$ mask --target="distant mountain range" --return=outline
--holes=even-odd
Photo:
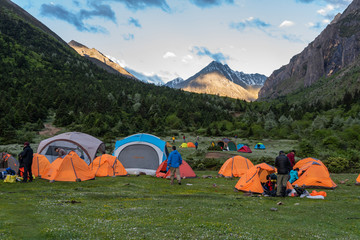
[[[245,73],[232,70],[228,65],[213,61],[199,72],[185,81],[181,78],[177,78],[165,84],[165,86],[182,89],[186,91],[199,93],[203,93],[224,96],[252,101],[257,99],[258,92],[263,85],[267,77],[265,75],[257,74],[245,74]]]
[[[298,93],[301,95],[306,92],[306,100],[314,102],[325,100],[332,103],[342,98],[346,92],[353,94],[360,89],[359,84],[360,78],[353,73],[358,72],[359,65],[360,45],[360,0],[354,0],[342,14],[338,14],[334,19],[321,33],[316,39],[312,42],[299,54],[294,56],[288,64],[273,72],[267,80],[259,93],[259,99],[273,99],[282,96]],[[301,96],[297,99],[305,99]]]

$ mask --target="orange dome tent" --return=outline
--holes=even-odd
[[[333,189],[337,187],[337,185],[333,182],[327,169],[324,165],[316,161],[312,161],[314,162],[309,162],[301,167],[299,170],[299,179],[292,183],[293,186],[297,185],[301,187],[310,188],[328,188]]]
[[[310,158],[306,158],[298,161],[293,167],[293,169],[297,168],[301,169],[302,167],[310,162],[316,162],[323,166],[327,170],[328,170],[326,166],[324,165],[322,161],[314,158],[308,157]]]
[[[269,165],[265,163],[261,163],[261,164],[256,165],[248,170],[239,180],[235,186],[235,188],[239,190],[240,191],[246,192],[257,193],[262,194],[264,191],[263,186],[260,184],[266,182],[266,176],[272,173],[276,173],[275,167]]]
[[[46,157],[46,156],[36,153],[34,154],[33,155],[32,172],[32,174],[36,177],[42,177],[45,171],[50,164],[49,160]]]
[[[95,174],[91,171],[89,167],[84,160],[79,157],[74,151],[70,151],[64,158],[58,158],[48,166],[43,175],[42,178],[50,180],[50,182],[58,181],[62,181],[77,182],[93,179],[95,178]]]
[[[117,176],[123,176],[127,175],[127,172],[121,163],[117,158],[117,157],[107,154],[102,154],[104,155],[99,156],[96,158],[94,160],[89,166],[89,167],[96,177]]]
[[[187,145],[188,148],[195,148],[195,147],[194,143],[190,142],[188,142]]]
[[[356,184],[355,182],[356,185],[360,185],[360,173],[356,180]]]
[[[226,177],[241,177],[248,170],[254,166],[252,162],[248,159],[241,156],[235,156],[233,157],[228,159],[222,166],[218,174],[221,176]]]
[[[180,172],[181,178],[195,178],[197,177],[195,173],[188,163],[184,160],[182,160],[182,163],[179,168]],[[163,178],[170,178],[170,174],[171,174],[170,170],[166,171],[167,165],[167,160],[163,161],[156,171],[156,177]],[[175,176],[176,178],[176,173]]]

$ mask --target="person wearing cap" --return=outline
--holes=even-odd
[[[275,162],[275,166],[277,169],[277,189],[276,196],[280,197],[280,196],[284,197],[286,193],[286,187],[289,177],[289,173],[292,168],[291,165],[289,158],[285,155],[284,151],[280,151],[278,157],[276,157]]]
[[[19,158],[21,159],[24,166],[24,171],[23,180],[22,182],[26,183],[29,176],[29,182],[32,182],[33,178],[31,167],[32,167],[33,155],[33,150],[30,146],[29,142],[25,142],[24,145],[23,151],[19,154]]]
[[[58,157],[65,158],[63,157],[67,154],[65,150],[61,148],[57,148],[59,147],[55,148],[55,150],[58,154]]]

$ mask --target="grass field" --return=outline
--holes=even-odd
[[[32,183],[0,183],[0,239],[360,239],[360,186],[354,186],[357,174],[332,174],[332,178],[339,186],[334,190],[325,190],[328,195],[325,200],[316,200],[296,198],[274,198],[258,196],[248,196],[234,190],[237,179],[216,178],[217,171],[195,171],[200,178],[192,179],[184,179],[182,185],[170,185],[168,180],[147,176],[109,177],[77,183],[58,182],[52,183],[38,178]],[[259,141],[263,142],[267,148],[266,150],[255,150],[250,154],[241,154],[255,163],[263,158],[274,159],[280,150],[296,149],[297,142],[286,140],[253,140],[237,139],[236,143],[245,142],[252,147]],[[191,163],[213,161],[205,157],[211,142],[219,139],[200,137],[199,149],[179,149],[184,159]],[[14,154],[21,151],[21,145],[2,145],[0,149]],[[216,161],[222,163],[231,156],[239,153],[225,151]],[[188,136],[187,141],[195,142],[195,136]],[[182,140],[177,139],[175,146],[180,146]],[[344,185],[339,182],[346,179],[350,179]],[[31,144],[35,151],[38,143]],[[202,178],[209,174],[214,178]],[[171,143],[171,137],[164,139]],[[281,201],[283,205],[276,205]],[[278,208],[273,212],[271,208]]]
[[[198,179],[184,179],[182,185],[170,185],[168,180],[149,176],[109,177],[77,183],[56,182],[52,183],[38,178],[32,183],[0,183],[0,219],[0,239],[360,239],[360,186],[354,186],[356,174],[340,174],[332,175],[333,180],[340,186],[334,190],[326,190],[328,195],[325,200],[318,200],[295,198],[275,198],[256,196],[252,197],[233,191],[237,179],[216,178],[217,171],[197,171]],[[350,179],[346,184],[339,184],[339,180]],[[215,178],[201,178],[203,175],[211,175]],[[276,205],[280,200],[284,205]],[[277,207],[277,211],[270,210]]]

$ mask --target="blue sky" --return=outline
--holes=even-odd
[[[42,0],[12,0],[50,28],[67,42],[74,40],[83,44],[90,48],[95,48],[104,54],[118,60],[121,65],[134,70],[140,75],[161,79],[166,82],[177,77],[186,79],[199,71],[213,60],[228,64],[233,70],[242,71],[246,73],[260,73],[268,76],[275,70],[288,63],[291,57],[301,52],[321,32],[337,13],[342,13],[352,0],[205,0],[54,0],[50,1]]]

